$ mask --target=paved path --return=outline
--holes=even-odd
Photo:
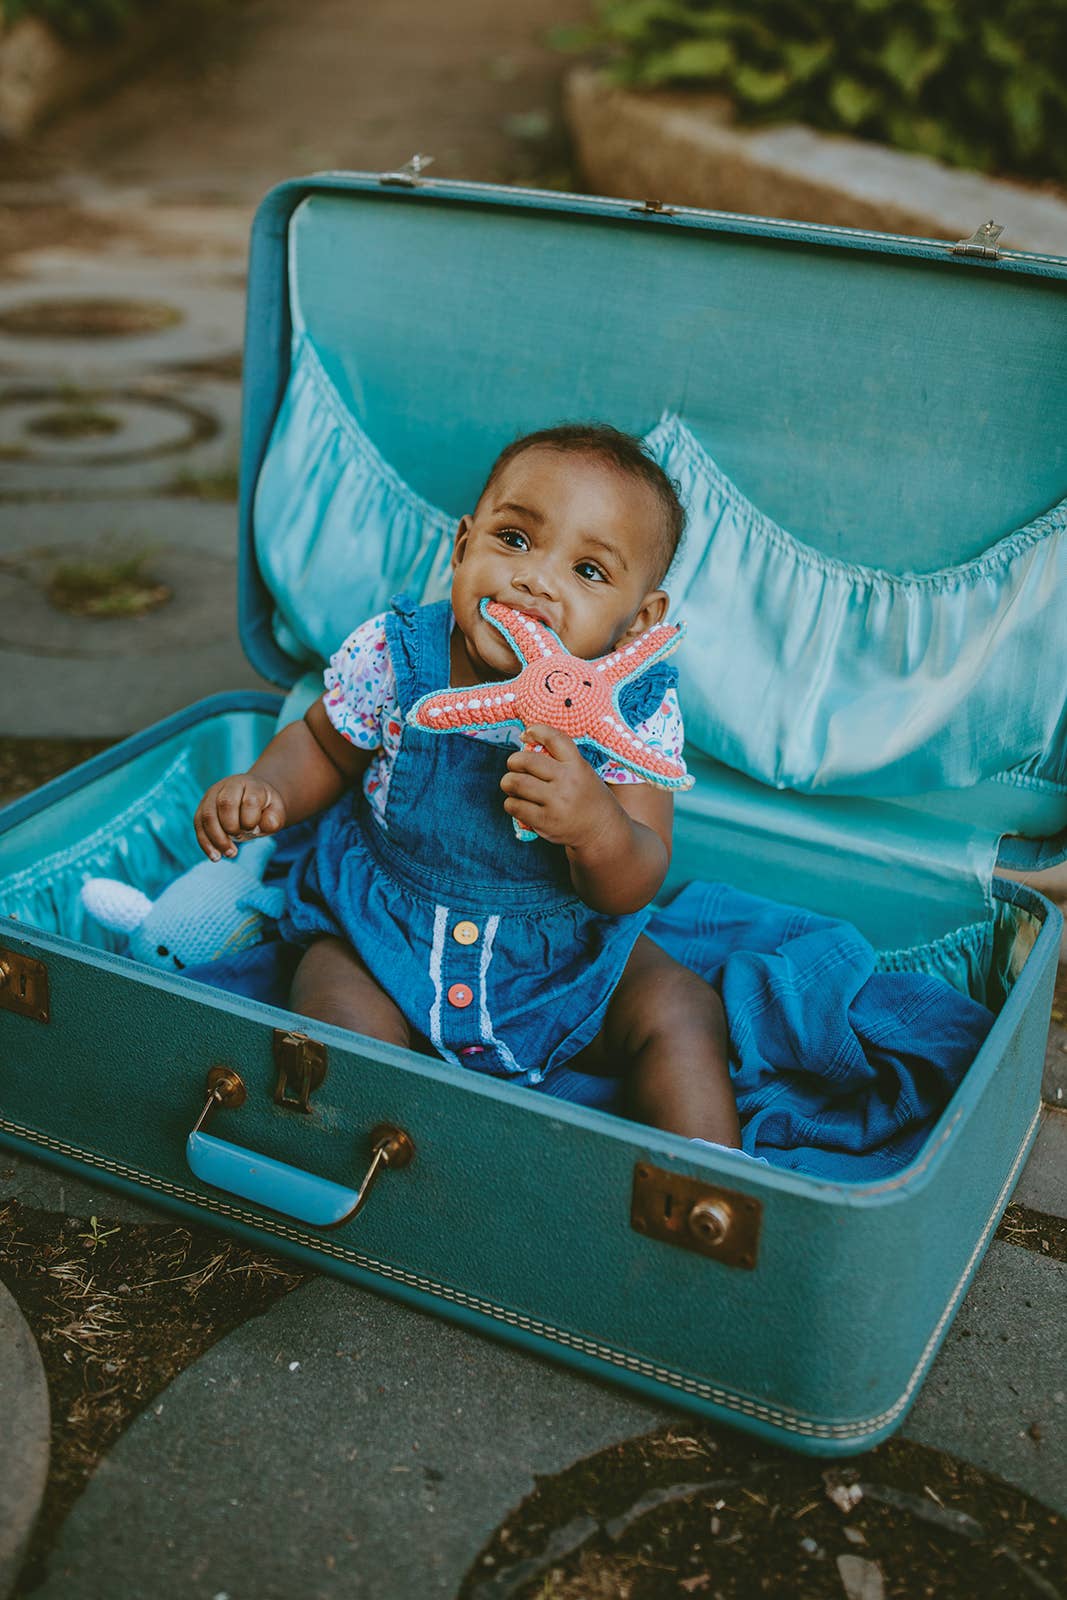
[[[5,245],[0,314],[71,296],[115,296],[175,311],[156,330],[101,339],[0,337],[0,666],[19,693],[3,697],[2,734],[119,736],[211,690],[256,682],[236,639],[232,469],[236,462],[243,255],[251,206],[272,181],[318,166],[392,167],[418,148],[436,153],[441,175],[500,180],[550,177],[566,161],[558,131],[559,63],[540,42],[544,27],[573,18],[573,0],[507,6],[472,0],[440,10],[417,0],[318,0],[295,8],[281,0],[250,0],[223,53],[182,60],[59,126],[9,172],[0,203],[21,228],[27,249]],[[671,1414],[337,1282],[321,1279],[233,1333],[182,1375],[114,1446],[64,1526],[41,1597],[154,1594],[163,1599],[367,1595],[377,1600],[450,1593],[485,1538],[540,1474]],[[993,1246],[905,1430],[915,1438],[943,1446],[1067,1510],[1064,1372],[1053,1361],[1067,1309],[1066,1268],[1012,1244]],[[145,546],[176,599],[148,621],[78,622],[48,612],[41,586],[58,561]],[[30,1163],[4,1160],[5,1191],[61,1213],[137,1216],[139,1208]],[[1067,1112],[1050,1112],[1018,1193],[1034,1210],[1064,1216]],[[94,433],[72,440],[39,424],[89,406],[105,418]],[[1067,1036],[1061,1028],[1049,1046],[1062,1083]]]

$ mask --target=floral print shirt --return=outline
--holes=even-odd
[[[324,704],[332,726],[357,748],[376,752],[363,778],[364,790],[376,818],[384,828],[389,780],[400,743],[402,727],[393,668],[386,639],[386,613],[380,613],[358,626],[331,658],[324,675]],[[658,707],[633,730],[648,744],[673,758],[681,758],[685,732],[675,689],[668,689]],[[488,742],[522,745],[522,730],[516,727],[456,730]],[[628,769],[610,760],[598,769],[604,782],[620,785],[646,781]]]

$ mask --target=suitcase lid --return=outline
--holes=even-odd
[[[690,630],[680,662],[688,734],[703,752],[779,790],[901,804],[1008,840],[1000,862],[1030,868],[1067,857],[1067,613],[1061,600],[1067,565],[1067,259],[928,240],[605,199],[427,180],[412,173],[327,173],[281,185],[262,202],[253,227],[247,312],[241,493],[240,635],[253,666],[278,684],[293,684],[401,588],[429,600],[446,593],[451,536],[460,514],[472,508],[495,454],[515,436],[559,420],[592,417],[644,436],[691,502],[690,531],[666,585]]]

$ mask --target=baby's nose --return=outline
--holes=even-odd
[[[547,597],[553,597],[556,591],[556,584],[550,569],[542,566],[524,571],[518,581],[518,587],[532,595]]]

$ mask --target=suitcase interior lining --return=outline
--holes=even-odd
[[[975,822],[992,832],[1047,836],[1067,827],[1067,687],[1053,638],[1059,619],[1053,600],[1067,574],[1067,499],[996,541],[997,507],[985,512],[989,548],[964,562],[903,573],[832,557],[773,522],[722,470],[680,417],[668,414],[645,436],[650,451],[678,481],[690,511],[689,528],[665,584],[688,631],[676,656],[689,741],[712,759],[776,789],[890,801],[928,812],[970,795]],[[271,600],[273,638],[296,668],[328,659],[357,622],[384,609],[399,590],[424,603],[446,596],[455,519],[417,494],[385,456],[327,374],[328,353],[297,331],[287,381],[256,485],[253,516],[256,567]]]
[[[9,831],[3,844],[8,869],[0,881],[0,910],[24,924],[78,941],[94,949],[121,950],[123,939],[89,919],[80,902],[81,883],[89,876],[114,877],[134,884],[152,898],[182,871],[202,860],[192,826],[193,812],[204,789],[222,773],[247,766],[275,726],[268,713],[233,711],[204,717],[36,811]],[[880,969],[931,972],[998,1011],[1022,965],[1018,954],[1027,948],[1029,914],[1020,907],[997,899],[985,917],[965,921],[936,938],[891,947],[865,929],[879,953]],[[714,842],[714,822],[706,816],[682,813],[679,824],[686,848],[679,853],[686,866],[704,859],[710,863],[704,877],[725,876],[728,869],[714,870],[717,858],[728,846]],[[780,861],[766,865],[762,882],[759,860],[746,862],[745,887],[773,898],[782,898]],[[887,920],[897,926],[907,918],[909,909],[892,903],[908,890],[895,887],[895,874],[887,864],[883,893]],[[681,886],[684,877],[674,874],[665,887],[665,895]]]

